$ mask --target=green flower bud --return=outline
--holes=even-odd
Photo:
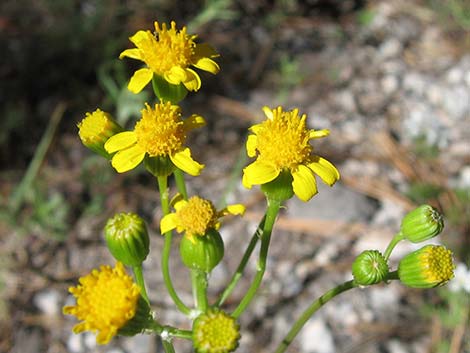
[[[414,243],[419,243],[437,236],[442,230],[444,225],[441,214],[434,208],[428,205],[422,205],[405,215],[402,221],[401,228],[401,232],[404,238]]]
[[[164,177],[168,176],[173,173],[175,167],[171,160],[166,156],[162,156],[152,157],[146,156],[144,160],[144,164],[146,168],[153,176],[157,177],[161,176]]]
[[[355,260],[352,266],[352,272],[355,282],[360,285],[370,285],[378,283],[384,280],[387,276],[389,272],[388,264],[383,256],[379,251],[375,250],[366,250],[361,253]]]
[[[138,215],[130,213],[120,213],[109,219],[105,227],[105,239],[109,250],[114,257],[116,259],[126,265],[131,266],[139,266],[145,259],[149,252],[149,238],[145,222]]]
[[[454,275],[454,265],[452,257],[452,252],[443,246],[428,245],[407,255],[400,261],[398,268],[398,276],[401,282],[407,286],[414,288],[430,288],[442,285],[448,282]]]
[[[182,83],[175,85],[170,83],[160,76],[154,74],[152,81],[152,84],[155,95],[162,101],[166,102],[168,101],[173,104],[177,104],[186,97],[188,92],[186,88]]]
[[[293,179],[292,175],[288,172],[281,172],[278,177],[271,181],[267,183],[261,185],[261,189],[267,198],[281,202],[290,199],[294,195],[292,183]]]
[[[203,271],[207,273],[211,271],[222,259],[224,255],[224,244],[219,232],[212,228],[207,231],[205,235],[184,236],[180,243],[180,254],[182,261],[188,268]]]
[[[238,346],[238,342],[240,338],[239,327],[235,319],[219,309],[212,309],[198,316],[193,324],[193,342],[196,353],[229,353],[234,351]]]
[[[112,119],[111,115],[98,109],[91,113],[86,113],[86,117],[76,126],[79,128],[79,136],[83,144],[88,148],[106,158],[110,160],[112,156],[104,149],[104,145],[111,136],[123,131],[122,127]]]

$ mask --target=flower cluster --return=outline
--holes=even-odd
[[[266,119],[250,128],[246,144],[247,155],[254,160],[243,169],[242,184],[249,189],[258,184],[266,198],[266,211],[251,239],[235,272],[216,302],[211,303],[207,293],[211,272],[222,260],[225,253],[224,239],[219,232],[222,217],[229,215],[244,215],[245,205],[233,204],[218,208],[209,200],[197,195],[189,196],[183,175],[199,176],[205,165],[193,159],[191,150],[187,145],[189,132],[205,125],[205,118],[195,113],[184,119],[182,109],[177,103],[190,91],[199,91],[202,81],[195,68],[215,74],[220,71],[215,59],[219,55],[210,45],[197,43],[197,36],[188,34],[185,27],[178,30],[174,21],[169,26],[155,22],[155,32],[140,30],[129,38],[136,48],[124,50],[119,56],[140,60],[147,66],[136,71],[129,81],[128,89],[134,93],[141,92],[150,81],[158,102],[153,104],[145,103],[139,119],[131,130],[126,131],[106,112],[99,109],[87,114],[78,125],[80,138],[86,147],[106,158],[118,173],[130,171],[142,164],[157,179],[161,205],[160,231],[164,242],[160,257],[163,282],[176,307],[192,322],[191,331],[160,323],[157,315],[152,313],[143,273],[143,264],[150,252],[151,239],[144,219],[133,213],[121,212],[108,220],[103,233],[109,251],[117,261],[115,268],[104,265],[79,279],[79,284],[69,289],[77,304],[65,306],[62,312],[75,316],[80,322],[72,328],[76,334],[87,330],[97,333],[96,341],[105,345],[116,335],[134,335],[142,332],[160,334],[165,352],[174,352],[172,338],[191,339],[196,353],[231,353],[237,348],[240,338],[238,319],[253,299],[260,287],[267,264],[271,236],[277,216],[285,201],[295,196],[306,203],[318,192],[317,177],[331,187],[341,178],[336,166],[315,152],[312,140],[329,136],[329,130],[308,128],[307,115],[300,113],[299,109],[263,108]],[[445,284],[455,276],[452,253],[443,246],[427,245],[403,257],[394,272],[388,260],[395,246],[402,240],[419,243],[436,237],[443,230],[443,220],[438,211],[428,205],[422,205],[406,215],[398,232],[385,251],[366,250],[357,257],[352,265],[353,279],[333,288],[311,304],[294,324],[275,352],[282,353],[311,315],[334,296],[353,288],[398,280],[412,288],[430,288]],[[173,284],[169,267],[172,252],[174,231],[185,234],[179,238],[179,258],[190,273],[194,304],[190,307],[180,298]],[[260,243],[255,276],[239,303],[231,313],[221,307],[237,285],[258,242]],[[470,292],[466,267],[458,266],[456,279],[450,283],[453,290],[463,289]],[[124,266],[132,268],[134,278],[128,275]],[[177,193],[173,191],[169,178],[173,178]]]

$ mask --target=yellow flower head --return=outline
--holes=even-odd
[[[108,138],[121,131],[122,129],[117,122],[116,123],[109,113],[104,112],[97,108],[93,113],[87,113],[84,119],[76,125],[79,129],[79,136],[82,142],[85,146],[107,158],[110,157],[103,147]]]
[[[229,353],[234,351],[238,346],[238,342],[240,338],[239,326],[233,317],[218,309],[212,309],[207,312],[202,314],[194,321],[193,328],[193,340],[196,353]]]
[[[176,212],[168,214],[162,218],[160,225],[162,234],[176,228],[179,233],[184,232],[189,239],[193,239],[194,236],[204,236],[209,229],[219,229],[220,225],[219,218],[229,214],[237,215],[244,213],[245,207],[240,204],[229,205],[221,211],[217,211],[212,203],[208,200],[195,196],[192,197],[188,200],[184,200],[181,195],[177,195],[172,202]]]
[[[115,268],[108,266],[101,266],[99,270],[94,270],[89,274],[79,279],[79,285],[75,287],[70,287],[69,290],[77,299],[77,304],[74,306],[65,306],[63,309],[64,314],[75,315],[77,319],[82,321],[73,328],[74,333],[80,333],[84,331],[89,331],[98,332],[96,339],[97,343],[102,344],[107,344],[118,332],[130,320],[135,316],[140,295],[140,290],[138,286],[126,272],[122,263],[117,262]]]
[[[427,245],[405,256],[400,262],[398,268],[398,275],[401,282],[410,287],[417,288],[429,288],[445,284],[454,277],[454,265],[452,257],[452,252],[443,246]]]
[[[291,111],[283,111],[282,107],[272,109],[264,106],[263,110],[267,118],[264,122],[253,126],[250,129],[253,134],[248,136],[246,147],[248,156],[257,158],[256,161],[244,168],[243,183],[245,187],[250,188],[254,185],[265,184],[274,180],[283,172],[289,173],[293,178],[292,185],[294,193],[303,201],[307,201],[317,193],[315,174],[331,187],[340,177],[339,173],[334,165],[322,157],[312,154],[313,148],[310,144],[311,139],[324,137],[329,134],[329,130],[309,130],[306,125],[306,115],[299,116],[298,108]]]
[[[140,69],[135,72],[128,85],[128,89],[134,93],[140,92],[151,80],[154,74],[158,75],[162,77],[171,84],[177,85],[181,83],[190,91],[197,91],[201,85],[201,80],[198,74],[189,67],[192,66],[211,73],[216,74],[220,69],[217,63],[212,59],[219,56],[213,48],[206,43],[198,44],[195,41],[198,35],[190,35],[186,33],[186,26],[179,30],[176,29],[176,24],[173,20],[169,29],[165,23],[160,26],[158,22],[155,22],[155,33],[140,30],[129,39],[137,48],[124,50],[118,58],[128,57],[145,62],[147,68]]]
[[[104,147],[108,153],[112,153],[116,152],[112,159],[112,166],[120,173],[128,171],[134,168],[143,160],[146,155],[150,157],[168,157],[175,166],[191,175],[198,175],[204,166],[198,163],[192,159],[190,149],[184,146],[187,131],[191,130],[204,125],[206,121],[200,116],[194,114],[187,119],[181,120],[181,110],[179,106],[167,102],[156,104],[152,109],[147,103],[145,109],[142,110],[142,118],[137,122],[133,131],[128,131],[117,134],[111,137],[106,143]]]

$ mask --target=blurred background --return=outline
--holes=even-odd
[[[421,203],[429,203],[445,214],[446,229],[436,241],[453,249],[465,283],[470,277],[470,197],[470,3],[466,0],[208,0],[204,1],[96,0],[7,0],[0,3],[0,179],[0,352],[31,353],[87,352],[132,353],[162,352],[159,341],[147,336],[114,339],[108,346],[96,346],[93,334],[72,335],[73,318],[61,315],[61,307],[72,302],[66,289],[99,264],[112,264],[101,233],[106,220],[117,212],[132,211],[147,219],[152,235],[152,251],[144,267],[153,306],[162,322],[188,328],[186,319],[175,310],[163,286],[159,265],[162,242],[158,226],[161,215],[156,182],[142,168],[119,176],[106,161],[84,148],[78,138],[76,125],[87,113],[99,108],[109,112],[122,124],[132,129],[144,102],[153,100],[150,90],[135,96],[126,89],[127,81],[139,64],[136,60],[118,60],[118,53],[133,46],[127,39],[139,29],[153,29],[153,22],[176,21],[179,28],[185,26],[219,51],[221,72],[216,76],[200,72],[204,86],[197,94],[190,94],[182,105],[184,117],[196,112],[205,117],[209,125],[191,134],[189,143],[197,160],[207,164],[200,178],[186,177],[190,194],[199,194],[220,204],[239,202],[247,205],[247,214],[241,219],[228,220],[222,230],[227,256],[212,274],[210,296],[215,300],[233,272],[265,208],[259,188],[245,190],[240,184],[241,168],[248,163],[243,147],[247,128],[263,119],[261,106],[296,108],[309,116],[310,128],[330,128],[331,136],[314,142],[315,151],[338,165],[342,180],[332,188],[325,187],[307,204],[290,199],[276,226],[263,287],[241,322],[244,334],[238,352],[272,352],[305,305],[330,287],[351,278],[350,267],[357,253],[370,248],[384,250],[405,213]],[[336,299],[309,321],[288,352],[310,353],[414,353],[470,353],[469,285],[421,291],[408,289],[397,283],[353,291]],[[171,265],[176,287],[187,304],[191,299],[187,271],[178,263],[177,245]],[[247,268],[247,277],[226,303],[226,310],[236,307],[257,267],[253,260]],[[400,244],[392,257],[393,264],[416,246]],[[176,341],[177,352],[191,352],[187,343]]]

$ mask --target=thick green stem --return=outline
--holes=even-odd
[[[137,266],[133,266],[133,270],[135,278],[137,284],[140,288],[142,297],[149,303],[149,299],[147,293],[144,279],[142,269],[142,264],[141,264]]]
[[[165,353],[175,353],[175,350],[172,343],[170,341],[166,340],[162,340],[162,343]]]
[[[178,168],[177,167],[174,171],[174,175],[176,184],[178,190],[183,196],[186,201],[188,198],[188,196],[185,182],[183,172]]]
[[[253,235],[240,262],[240,263],[227,286],[216,303],[215,306],[219,307],[223,304],[228,297],[233,291],[243,274],[245,268],[250,258],[259,239],[262,237],[266,216],[264,216]]]
[[[391,254],[391,253],[395,247],[400,241],[404,239],[403,233],[399,232],[394,237],[390,242],[387,248],[384,253],[384,258],[387,262],[389,258]]]
[[[241,301],[237,308],[233,311],[232,315],[235,319],[239,317],[251,302],[255,295],[262,281],[266,267],[267,257],[271,235],[275,220],[280,208],[280,202],[276,200],[272,200],[268,199],[268,204],[264,226],[261,240],[261,244],[258,263],[257,272],[251,285],[244,297]]]
[[[331,299],[344,292],[357,286],[352,279],[328,291],[313,302],[302,314],[299,318],[294,324],[291,329],[282,341],[274,353],[280,353],[284,352],[311,316],[320,308]]]
[[[191,269],[191,274],[193,293],[194,300],[196,309],[201,312],[206,312],[208,307],[207,292],[207,286],[208,284],[207,275],[204,271],[193,269]]]
[[[171,279],[169,267],[169,260],[171,248],[172,240],[172,232],[170,231],[164,234],[165,239],[161,262],[163,279],[169,293],[172,299],[179,310],[186,315],[190,315],[190,310],[182,301],[179,297],[175,290]],[[167,177],[157,177],[160,193],[160,197],[162,210],[164,216],[169,214],[169,199],[167,183]]]

